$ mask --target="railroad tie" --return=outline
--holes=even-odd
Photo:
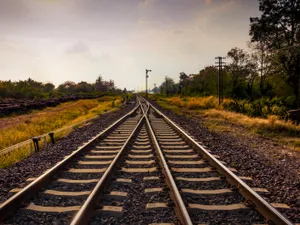
[[[84,158],[91,159],[111,159],[115,158],[116,155],[87,155],[85,156],[84,157]]]
[[[148,177],[144,177],[143,180],[159,180],[160,178],[156,176],[146,176]]]
[[[163,150],[163,152],[168,153],[190,153],[195,152],[191,149],[187,149],[185,150]]]
[[[146,205],[146,209],[152,209],[156,210],[154,209],[168,208],[168,203],[156,202],[158,203],[147,203]]]
[[[153,172],[157,171],[157,168],[156,167],[148,168],[123,168],[125,167],[121,168],[122,173],[123,172],[130,173],[146,173]]]
[[[140,159],[149,158],[153,157],[153,154],[143,155],[134,155],[128,154],[128,157],[131,158]]]
[[[183,188],[185,189],[181,189],[182,193],[186,194],[199,195],[210,195],[225,194],[229,194],[233,193],[233,191],[229,189],[223,189],[207,190],[198,190]]]
[[[193,204],[188,204],[188,207],[193,210],[194,209],[206,210],[211,211],[230,211],[234,210],[249,209],[244,204],[240,204],[222,205],[211,205]]]
[[[121,178],[117,178],[114,182],[121,183],[132,183],[132,179]]]
[[[58,182],[64,183],[79,184],[83,184],[92,183],[96,183],[100,180],[96,179],[81,180],[77,180],[69,179],[61,178],[55,181]]]
[[[182,158],[186,159],[191,158],[189,159],[196,158],[198,157],[198,155],[167,155],[166,153],[166,157],[169,158],[178,159],[182,159]]]
[[[105,197],[110,199],[117,200],[121,201],[127,199],[128,195],[128,193],[127,192],[111,191],[109,194],[105,195]]]
[[[106,154],[110,153],[114,153],[114,154],[119,152],[121,150],[92,150],[89,152],[94,153],[102,153]]]
[[[149,153],[153,150],[130,150],[130,152],[135,153]]]
[[[171,167],[171,170],[175,172],[184,173],[199,173],[210,172],[214,171],[213,168],[209,167],[201,168],[177,168]]]
[[[180,177],[176,177],[176,180],[178,180],[192,182],[203,182],[216,181],[220,181],[221,179],[220,177],[216,177],[200,178],[192,178]]]
[[[80,206],[76,206],[60,207],[46,206],[42,206],[30,204],[30,205],[24,208],[19,209],[22,211],[26,211],[41,212],[46,213],[72,213],[77,211],[82,207]]]
[[[69,169],[68,172],[73,173],[103,173],[105,172],[107,168],[93,169],[81,169],[71,168],[73,169]]]
[[[97,210],[95,214],[100,214],[106,216],[121,217],[123,215],[124,211],[123,212],[123,207],[117,206],[102,206],[102,208]]]
[[[80,165],[108,165],[113,161],[78,161],[77,163]]]
[[[56,196],[73,197],[85,197],[89,195],[90,193],[90,191],[86,191],[74,192],[61,191],[51,190],[45,190],[45,191],[41,193],[43,194]]]
[[[160,192],[163,192],[163,188],[148,188],[143,191],[146,193]]]
[[[155,163],[155,161],[154,160],[144,161],[133,161],[127,160],[125,161],[127,164],[138,165],[149,165]]]
[[[169,165],[170,164],[179,165],[197,165],[204,164],[206,163],[202,160],[192,161],[176,161],[168,160]]]

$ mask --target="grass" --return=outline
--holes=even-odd
[[[224,99],[223,103],[220,107],[218,103],[218,98],[214,97],[215,96],[203,97],[185,97],[181,98],[181,97],[176,96],[174,97],[170,97],[165,99],[165,101],[169,104],[180,107],[181,108],[185,108],[190,110],[205,109],[210,109],[214,108],[219,109],[223,109],[225,105],[229,103],[231,101],[228,99]]]
[[[0,126],[1,124],[1,120],[11,120],[16,122],[1,128],[0,133],[0,150],[26,140],[33,136],[37,136],[61,128],[84,121],[95,116],[100,115],[109,110],[115,110],[121,103],[121,97],[106,97],[108,96],[99,99],[85,100],[80,100],[73,102],[64,103],[56,107],[49,107],[43,110],[38,110],[26,115],[17,116],[13,116],[6,118],[0,118]],[[0,156],[0,168],[6,167],[24,158],[30,154],[30,150],[29,146],[24,147],[21,148],[8,154]],[[55,134],[55,139],[61,138],[73,130],[71,129]]]
[[[267,118],[250,117],[244,114],[224,110],[224,106],[231,100],[226,99],[220,107],[218,104],[218,99],[212,96],[208,97],[187,97],[183,98],[177,97],[171,97],[165,98],[152,96],[151,98],[156,100],[158,104],[179,114],[191,115],[194,117],[199,117],[203,120],[210,130],[218,132],[231,132],[235,136],[244,134],[246,135],[250,133],[270,138],[277,142],[288,145],[294,148],[295,150],[300,151],[300,126],[298,126],[289,121],[280,120],[276,115],[272,115]]]

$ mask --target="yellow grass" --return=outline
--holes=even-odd
[[[179,107],[183,107],[191,110],[202,109],[207,109],[214,108],[223,109],[223,105],[228,103],[231,100],[227,99],[224,99],[223,103],[220,107],[218,103],[218,98],[213,96],[205,97],[182,97],[184,98],[179,97],[175,96],[177,97],[170,97],[165,99],[168,103]]]
[[[157,101],[158,104],[180,114],[199,116],[203,119],[210,129],[217,131],[233,132],[233,135],[241,135],[238,133],[234,133],[233,125],[244,128],[243,132],[253,133],[273,138],[274,140],[296,148],[300,147],[300,127],[294,124],[289,121],[287,122],[278,119],[278,117],[273,115],[268,117],[267,119],[250,117],[244,114],[232,112],[224,110],[222,105],[226,104],[231,100],[226,99],[220,107],[219,107],[217,98],[212,96],[208,97],[190,97],[182,98],[178,97],[160,98]]]
[[[84,121],[97,115],[103,114],[106,111],[116,109],[121,103],[121,97],[105,97],[100,99],[84,100],[80,100],[73,102],[64,103],[56,107],[49,107],[43,110],[35,111],[27,115],[9,117],[11,120],[15,120],[15,123],[0,129],[0,150],[26,140],[33,136],[37,136],[61,128]],[[0,156],[0,168],[6,167],[30,154],[29,146],[16,151],[7,155]],[[62,137],[71,131],[70,130],[55,134],[56,139]],[[1,121],[8,118],[1,118],[0,123],[1,125]]]
[[[0,168],[4,168],[8,167],[13,164],[25,158],[31,154],[30,148],[29,146],[25,146],[20,148],[19,148],[15,150],[14,151],[7,154],[3,155],[0,156]]]

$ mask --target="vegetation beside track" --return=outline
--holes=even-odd
[[[201,119],[210,130],[217,132],[232,132],[233,135],[241,135],[254,134],[269,138],[281,143],[288,145],[296,150],[300,151],[300,126],[295,125],[290,121],[286,121],[279,119],[279,117],[275,115],[270,115],[265,118],[257,117],[253,117],[243,114],[226,110],[226,106],[231,100],[226,98],[221,106],[218,105],[218,99],[212,96],[208,97],[187,97],[181,98],[177,96],[169,97],[165,97],[157,95],[150,95],[150,99],[154,100],[161,106],[170,110],[179,115],[186,115]]]
[[[26,140],[33,136],[37,136],[54,130],[72,125],[102,114],[109,110],[116,110],[121,104],[122,99],[121,96],[107,96],[98,99],[80,100],[73,102],[63,103],[56,107],[49,107],[43,110],[36,110],[29,114],[17,116],[12,116],[0,119],[0,150]],[[9,154],[0,156],[0,168],[8,167],[10,165],[26,157],[30,154],[30,149],[28,145],[26,147],[18,149]],[[72,130],[67,130],[55,135],[55,139],[60,138],[67,134]]]

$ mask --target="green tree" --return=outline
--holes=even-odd
[[[259,8],[262,13],[261,17],[250,18],[250,29],[251,41],[254,42],[264,41],[269,50],[274,52],[276,54],[278,61],[278,71],[283,70],[286,82],[292,87],[296,102],[296,104],[299,108],[299,90],[300,68],[300,0],[259,0]]]
[[[55,88],[55,85],[51,83],[46,83],[45,85],[44,83],[43,91],[46,92],[53,92]]]
[[[165,79],[165,81],[161,84],[160,89],[161,93],[163,94],[170,95],[178,93],[178,84],[175,84],[174,80],[173,79],[166,76]]]
[[[273,69],[272,64],[274,57],[271,51],[269,51],[265,41],[261,40],[262,41],[254,42],[250,42],[249,41],[248,46],[251,50],[251,56],[252,62],[256,64],[257,71],[259,76],[259,84],[260,94],[261,96],[265,95],[268,91],[268,87],[269,87],[266,82],[267,78],[271,75],[272,69]]]
[[[242,49],[235,47],[236,48],[232,48],[227,54],[227,58],[231,59],[231,63],[227,66],[226,65],[226,70],[229,72],[231,80],[232,90],[232,97],[244,97],[245,93],[244,94],[245,89],[244,86],[246,82],[247,77],[250,75],[249,66],[250,68],[249,61],[249,56],[247,52],[246,52]]]

